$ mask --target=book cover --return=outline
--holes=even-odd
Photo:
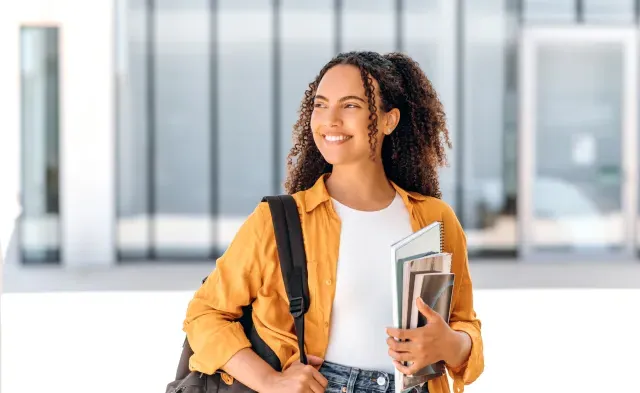
[[[447,253],[427,253],[429,254],[419,256],[402,261],[404,265],[403,269],[403,287],[402,312],[401,328],[406,329],[410,327],[409,321],[409,317],[415,307],[414,285],[415,278],[417,274],[426,273],[449,273],[451,270],[451,254]],[[412,298],[413,302],[409,301]]]
[[[443,317],[446,322],[449,322],[451,302],[455,277],[453,273],[429,272],[424,273],[415,273],[414,276],[412,296],[409,297],[413,305],[409,318],[409,328],[416,328],[424,326],[428,323],[426,319],[419,311],[415,304],[419,296],[431,308]],[[425,367],[411,376],[402,375],[402,389],[405,390],[427,382],[429,380],[440,376],[445,373],[445,366],[443,360]]]

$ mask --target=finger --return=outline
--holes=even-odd
[[[299,361],[295,361],[297,362],[293,362],[288,369],[298,369],[306,366]]]
[[[386,339],[389,348],[398,352],[410,352],[412,348],[412,342],[408,341],[398,341],[393,338],[394,337],[390,337]]]
[[[416,305],[421,314],[426,317],[427,321],[428,322],[430,322],[434,319],[436,319],[440,317],[440,315],[432,309],[425,303],[421,297],[418,297],[417,302],[416,300]]]
[[[315,380],[321,385],[323,389],[328,385],[328,381],[324,375],[323,375],[318,371],[314,369],[314,371],[313,375]]]
[[[317,367],[321,366],[325,360],[320,357],[312,355],[307,355],[308,364],[312,366]]]
[[[398,361],[394,360],[393,362],[397,370],[401,372],[403,374],[409,376],[411,376],[426,366],[427,365],[422,362],[418,362],[414,361],[407,366],[404,365]]]
[[[388,352],[391,357],[395,360],[401,362],[411,361],[414,359],[414,355],[412,353],[408,352],[404,352],[400,353],[390,349]]]
[[[413,334],[413,329],[403,329],[391,328],[387,328],[387,334],[392,337],[401,340],[405,340],[410,339],[413,337],[414,333]]]
[[[312,378],[309,382],[309,386],[310,390],[314,393],[321,393],[325,392],[326,383],[325,385],[323,385],[315,378],[317,378],[314,374],[314,378]],[[314,369],[314,371],[318,371],[316,370]]]
[[[411,376],[413,372],[409,369],[412,367],[408,366],[405,366],[399,362],[395,360],[394,359],[393,363],[396,369],[403,374],[409,376]]]

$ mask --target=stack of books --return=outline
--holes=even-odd
[[[455,275],[451,272],[451,266],[452,254],[443,252],[444,238],[444,230],[441,222],[435,222],[430,225],[397,242],[391,246],[392,269],[393,319],[396,328],[405,329],[410,329],[424,326],[427,322],[416,306],[417,298],[421,297],[426,304],[442,316],[445,321],[449,322],[452,295]],[[401,393],[424,384],[429,380],[445,374],[445,366],[443,360],[425,367],[411,376],[407,376],[396,370],[395,375],[395,393]]]

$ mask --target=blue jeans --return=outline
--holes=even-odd
[[[320,373],[327,378],[328,382],[326,393],[394,393],[394,375],[384,372],[358,369],[325,361],[320,368]],[[423,389],[419,388],[412,390],[416,392],[429,393],[426,384]]]

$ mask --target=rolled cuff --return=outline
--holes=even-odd
[[[462,393],[464,390],[464,386],[472,383],[481,375],[484,369],[483,344],[481,335],[479,329],[471,322],[461,321],[451,322],[450,326],[453,330],[460,331],[468,334],[471,339],[471,350],[468,358],[463,364],[455,368],[447,365],[448,371],[453,381],[453,389],[454,393]]]
[[[194,348],[194,353],[191,357],[189,363],[189,367],[191,371],[198,371],[210,375],[221,369],[236,353],[245,348],[250,348],[251,344],[239,322],[232,322],[218,332],[208,337],[198,348]],[[203,337],[207,333],[199,332],[193,334],[198,337]]]

